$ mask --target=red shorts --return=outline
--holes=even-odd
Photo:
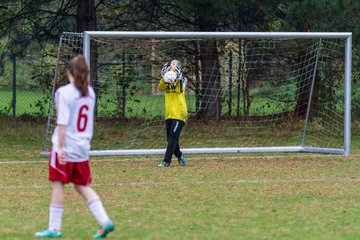
[[[51,151],[49,159],[49,180],[54,182],[55,181],[59,181],[65,184],[71,182],[77,185],[87,185],[91,184],[92,179],[88,160],[83,162],[68,162],[64,165],[60,165],[58,158],[58,156],[56,152]]]

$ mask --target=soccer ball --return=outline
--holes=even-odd
[[[163,78],[165,83],[174,84],[177,79],[177,73],[173,71],[169,71],[165,73]]]

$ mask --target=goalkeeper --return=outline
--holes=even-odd
[[[165,118],[167,138],[167,148],[164,157],[163,161],[158,163],[156,167],[169,167],[171,163],[173,153],[177,158],[178,162],[181,166],[185,166],[186,162],[180,150],[179,142],[179,138],[181,131],[184,126],[188,116],[187,107],[185,96],[185,88],[187,83],[187,79],[182,76],[182,69],[181,62],[177,60],[172,60],[170,64],[171,65],[165,64],[161,72],[162,77],[159,83],[159,92],[165,92]]]

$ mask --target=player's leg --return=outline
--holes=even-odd
[[[74,187],[77,192],[87,201],[89,209],[98,222],[100,226],[96,234],[92,237],[97,238],[102,238],[106,236],[110,232],[114,230],[114,225],[108,216],[104,208],[101,200],[97,193],[91,188],[90,184],[92,180],[90,171],[89,162],[85,160],[85,162],[76,163],[70,181],[74,183]]]
[[[166,120],[168,135],[167,134],[168,142],[168,143],[163,162],[166,164],[171,162],[172,155],[174,154],[176,149],[178,149],[178,151],[176,154],[180,155],[181,154],[179,146],[179,137],[182,129],[184,125],[184,122],[179,120],[169,119],[167,120]],[[158,167],[160,167],[159,164],[160,164],[159,162]]]
[[[35,233],[35,237],[40,238],[59,238],[62,236],[61,231],[62,217],[64,209],[64,185],[62,182],[56,181],[52,183],[52,190],[51,203],[49,209],[49,222],[48,227],[45,231]]]
[[[52,183],[51,203],[49,207],[49,222],[48,227],[45,231],[35,233],[35,237],[40,238],[58,238],[62,236],[61,232],[62,216],[64,209],[64,184],[68,182],[67,174],[68,168],[72,166],[69,164],[64,165],[60,165],[58,159],[56,152],[52,148],[49,160],[49,179]]]
[[[186,165],[186,161],[180,149],[179,143],[178,143],[175,149],[174,154],[178,159],[178,161],[179,165],[184,166]]]
[[[179,144],[179,139],[181,131],[184,125],[184,122],[179,120],[168,120],[169,122],[169,128],[168,141],[168,145],[165,154],[164,161],[168,161],[169,158],[171,162],[171,158],[174,153],[177,157],[181,154]]]
[[[88,185],[74,185],[76,191],[87,201],[89,210],[91,211],[93,215],[96,219],[100,226],[99,227],[97,231],[93,236],[93,238],[104,238],[110,232],[114,230],[114,225],[110,219],[109,218],[104,208],[101,200],[97,193]]]
[[[64,209],[64,183],[60,182],[53,182],[52,185],[52,190],[51,203],[50,210],[49,229],[52,230],[61,230],[62,216]]]
[[[178,134],[177,143],[174,151],[174,155],[177,157],[179,165],[184,166],[186,165],[186,162],[180,149],[179,140],[180,135],[183,128],[185,124],[183,121],[179,121],[179,126],[177,136]]]
[[[167,119],[169,120],[165,120],[166,127],[166,131],[167,143],[169,143],[169,137],[171,125],[173,120],[171,119]]]
[[[169,119],[167,119],[166,121],[165,119],[166,129],[166,135],[167,143],[167,147],[168,149],[170,139],[169,138],[170,131],[171,125],[171,124],[173,120]],[[158,163],[157,162],[157,167],[169,167],[171,163],[171,157],[169,158],[166,157],[166,153],[164,156],[164,157],[163,161],[162,161]]]

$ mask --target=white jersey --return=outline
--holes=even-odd
[[[63,149],[65,153],[66,160],[70,162],[82,162],[89,159],[89,155],[90,145],[93,133],[95,94],[93,89],[89,85],[88,90],[88,96],[82,98],[80,91],[76,88],[74,84],[70,83],[56,90],[55,97],[57,118],[56,121],[57,125],[63,125],[67,126]],[[58,127],[56,127],[52,137],[53,150],[57,153],[58,147]]]

